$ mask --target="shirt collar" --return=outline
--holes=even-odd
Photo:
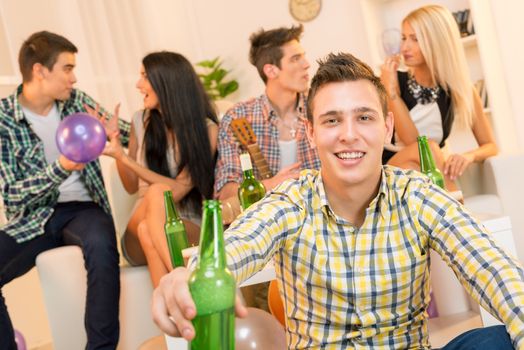
[[[379,187],[378,192],[376,196],[370,203],[368,207],[367,212],[378,206],[380,209],[381,216],[385,219],[388,213],[388,176],[383,165],[381,172],[381,178]],[[330,216],[338,220],[338,218],[330,207],[325,190],[322,179],[321,171],[319,171],[315,184],[319,198],[320,198],[320,204],[323,212],[326,216]]]
[[[323,183],[321,172],[322,171],[318,171],[318,175],[316,179],[315,186],[316,189],[320,199],[320,204],[324,211],[325,209],[325,214],[329,215],[333,214],[329,206],[329,204],[325,190]]]
[[[388,175],[385,169],[382,165],[381,174],[381,180],[378,191],[377,195],[372,201],[369,206],[369,208],[376,207],[374,206],[379,206],[381,215],[384,220],[387,216],[388,212]]]
[[[20,84],[17,88],[15,93],[14,96],[13,104],[14,114],[14,118],[16,122],[20,122],[20,121],[25,119],[25,116],[23,112],[22,107],[19,101],[19,97],[23,90],[23,84]]]
[[[322,178],[321,172],[319,169],[318,174],[316,179],[315,188],[317,189],[317,193],[319,197],[321,209],[325,217],[327,218],[331,217],[334,220],[339,224],[351,224],[346,220],[336,215],[329,205]]]
[[[19,97],[23,90],[23,84],[20,84],[17,88],[15,94],[13,95],[14,97],[13,105],[14,113],[14,118],[16,122],[19,122],[26,119],[23,111],[22,106],[19,101]],[[62,101],[56,100],[55,102],[59,113],[62,117],[62,111],[66,102]]]
[[[302,119],[306,117],[305,115],[307,100],[305,93],[297,93],[296,111],[299,118]],[[264,106],[265,115],[268,120],[274,120],[277,118],[277,114],[269,100],[267,94],[263,94],[262,99]]]

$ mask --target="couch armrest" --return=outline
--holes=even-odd
[[[119,176],[116,161],[112,158],[103,155],[100,159],[104,181],[113,216],[115,228],[118,236],[121,237],[126,228],[137,198],[137,194],[130,195],[124,188]]]
[[[524,261],[524,217],[521,205],[522,205],[524,197],[524,154],[504,154],[487,159],[484,163],[484,185],[487,191],[491,191],[499,196],[505,214],[510,216],[512,224],[517,253],[521,261]]]

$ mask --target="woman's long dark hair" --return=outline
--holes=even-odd
[[[174,135],[173,145],[177,148],[178,158],[176,162],[179,173],[187,167],[194,187],[181,201],[181,205],[195,211],[199,212],[203,198],[211,198],[213,193],[214,171],[216,156],[212,154],[208,132],[206,118],[218,123],[216,113],[191,63],[183,56],[177,53],[164,51],[148,54],[142,61],[148,79],[159,100],[160,110],[152,109],[146,124],[144,137],[145,153],[145,158],[150,169],[165,176],[170,176],[167,159],[168,135]]]

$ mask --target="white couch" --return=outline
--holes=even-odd
[[[524,263],[524,216],[521,212],[520,207],[524,194],[524,187],[522,183],[524,176],[524,154],[520,153],[512,154],[503,153],[493,157],[489,158],[481,164],[473,163],[459,179],[459,184],[464,194],[466,207],[474,213],[483,213],[504,214],[510,216],[518,258]],[[466,131],[455,128],[448,139],[449,152],[463,152],[475,148],[477,144],[471,131]]]

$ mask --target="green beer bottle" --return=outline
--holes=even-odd
[[[249,153],[244,153],[240,155],[241,167],[243,171],[243,181],[238,190],[238,195],[241,206],[245,211],[248,207],[252,204],[258,201],[264,196],[266,191],[264,185],[254,177],[252,165]]]
[[[236,290],[234,277],[228,269],[226,263],[220,202],[216,200],[204,200],[201,231],[199,259],[195,270],[191,274],[189,280],[189,288],[196,307],[197,314],[193,321],[195,332],[195,337],[190,344],[190,350],[234,350],[235,346],[235,294]]]
[[[426,136],[417,136],[421,172],[428,176],[433,183],[437,185],[443,189],[445,189],[445,185],[443,176],[440,170],[436,167],[432,153],[429,147],[428,141]],[[439,314],[433,292],[430,287],[430,300],[426,312],[428,313],[428,317],[431,318],[438,317]]]
[[[167,242],[173,268],[181,266],[184,266],[184,262],[182,254],[182,250],[189,247],[187,235],[184,224],[178,215],[176,210],[171,191],[164,191],[164,200],[166,221],[164,227]]]
[[[420,162],[420,166],[421,172],[428,176],[433,183],[445,189],[444,177],[441,172],[436,166],[426,136],[419,136],[417,137]]]

